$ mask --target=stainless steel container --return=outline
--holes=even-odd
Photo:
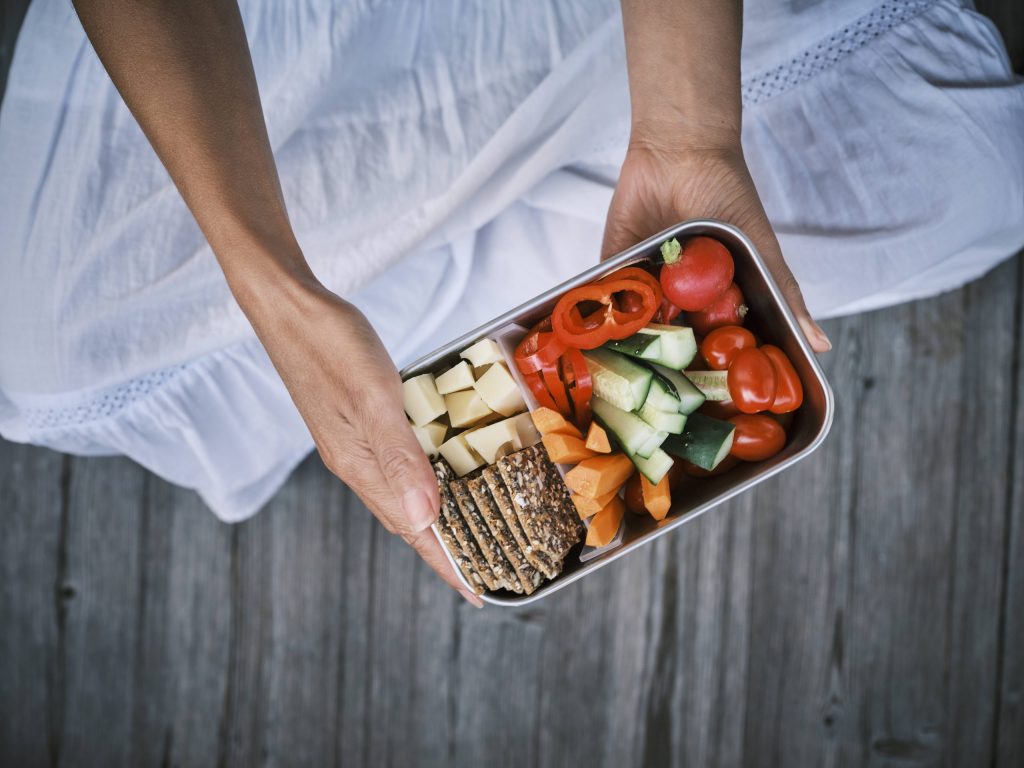
[[[500,333],[509,323],[529,327],[549,313],[563,292],[599,278],[623,266],[658,258],[660,244],[674,236],[680,239],[707,234],[726,244],[735,261],[735,282],[741,287],[749,309],[746,325],[761,338],[784,349],[802,380],[805,398],[788,431],[788,441],[784,450],[767,461],[740,465],[726,473],[689,484],[687,496],[677,501],[664,521],[628,514],[621,545],[583,563],[571,552],[562,573],[529,596],[506,593],[482,594],[482,601],[497,606],[518,606],[537,601],[653,541],[805,458],[823,442],[831,426],[834,412],[834,397],[822,371],[775,282],[751,241],[736,227],[714,220],[692,220],[680,223],[546,291],[530,301],[417,360],[400,373],[403,379],[457,362],[460,351],[479,339]]]

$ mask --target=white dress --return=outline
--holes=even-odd
[[[241,4],[284,191],[299,240],[318,277],[367,313],[399,365],[593,263],[628,131],[628,96],[620,14],[614,0],[462,0],[436,4],[398,0],[376,10],[345,2],[300,4],[246,0]],[[172,482],[196,489],[218,517],[238,521],[258,511],[312,447],[311,438],[226,286],[207,244],[102,68],[66,0],[35,0],[21,32],[0,117],[0,435],[75,453],[127,455]],[[763,200],[814,315],[823,317],[868,309],[949,290],[985,272],[1024,243],[1024,85],[1013,76],[998,34],[987,20],[955,0],[807,0],[797,12],[780,0],[747,2],[743,61],[744,149]]]

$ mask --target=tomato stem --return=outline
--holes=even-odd
[[[676,263],[680,259],[682,248],[679,242],[676,238],[672,239],[663,243],[660,250],[665,264],[670,265]]]

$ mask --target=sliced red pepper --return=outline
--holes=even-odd
[[[670,324],[682,313],[682,309],[673,304],[669,299],[663,298],[660,308],[656,316],[656,321],[665,324]]]
[[[566,347],[551,330],[550,317],[546,319],[529,331],[515,349],[514,357],[517,367],[523,374],[539,372],[546,366],[554,365],[565,351]]]
[[[523,373],[523,379],[540,406],[548,408],[554,411],[558,411],[556,404],[539,373]]]
[[[559,367],[557,363],[553,365],[544,367],[541,373],[544,383],[554,402],[556,410],[568,419],[572,419],[572,411],[565,385],[559,374]]]
[[[575,423],[582,430],[588,428],[591,420],[591,401],[593,390],[592,378],[582,353],[577,349],[568,349],[562,359],[562,377],[566,384],[572,403]]]
[[[659,307],[655,291],[645,282],[632,279],[619,280],[607,280],[574,289],[564,294],[556,305],[551,316],[553,329],[558,338],[567,346],[579,349],[593,349],[612,339],[624,339],[638,331],[650,321]],[[600,305],[599,309],[584,316],[580,306],[589,302]],[[625,310],[616,305],[616,296],[620,294],[620,306],[633,305],[635,309]],[[631,293],[636,294],[638,299],[625,299]]]
[[[598,281],[600,283],[624,279],[637,280],[650,286],[655,293],[657,303],[662,306],[663,300],[663,292],[659,279],[640,267],[631,266],[622,268]],[[638,307],[637,300],[634,294],[627,294],[622,303],[621,309],[632,311]]]

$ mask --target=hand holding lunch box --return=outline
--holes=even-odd
[[[413,364],[403,372],[405,406],[413,431],[433,465],[442,504],[436,534],[466,588],[491,604],[516,605],[535,600],[606,564],[807,456],[823,440],[832,420],[832,395],[802,332],[752,243],[735,227],[708,219],[681,223],[570,280]]]

